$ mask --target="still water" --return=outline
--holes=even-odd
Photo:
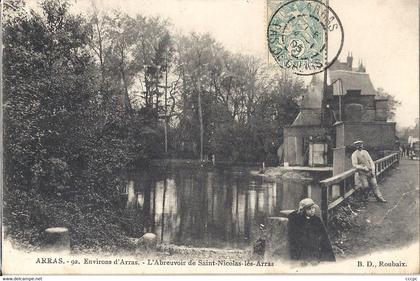
[[[169,169],[156,168],[151,171],[134,172],[130,175],[126,192],[126,208],[132,208],[146,215],[146,230],[157,234],[160,243],[203,247],[238,248],[249,246],[258,234],[258,224],[264,224],[267,217],[278,216],[279,210],[290,209],[295,209],[298,201],[307,196],[307,182],[292,180],[270,180],[260,176],[250,175],[250,167],[208,168],[184,167],[173,167]]]

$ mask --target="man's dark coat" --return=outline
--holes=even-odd
[[[288,215],[289,220],[288,225],[288,233],[290,256],[292,260],[313,261],[335,261],[335,257],[324,225],[318,216],[313,216],[308,218],[302,213],[295,211]]]

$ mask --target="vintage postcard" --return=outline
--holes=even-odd
[[[122,0],[4,0],[1,12],[1,51],[2,201],[2,273],[6,275],[35,274],[289,274],[311,273],[370,274],[419,274],[419,9],[417,0]]]

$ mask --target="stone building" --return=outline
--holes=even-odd
[[[380,97],[375,89],[363,63],[359,62],[358,67],[353,67],[353,55],[349,53],[345,62],[336,61],[327,71],[327,86],[324,94],[323,73],[313,77],[309,85],[307,93],[304,97],[301,106],[300,113],[292,124],[284,129],[284,162],[292,166],[331,166],[341,162],[339,170],[350,168],[349,155],[352,151],[352,143],[356,140],[364,140],[366,146],[371,152],[374,158],[378,158],[389,150],[393,150],[395,145],[395,123],[387,121],[387,99]]]

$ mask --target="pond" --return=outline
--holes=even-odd
[[[145,231],[157,233],[159,243],[193,246],[198,247],[239,248],[249,246],[259,234],[258,229],[259,224],[264,224],[267,217],[278,216],[280,210],[296,208],[297,202],[307,196],[307,182],[292,180],[272,180],[256,175],[251,175],[251,167],[221,167],[217,168],[183,167],[172,167],[167,169],[155,168],[150,171],[140,171],[132,173],[129,178],[124,206],[144,213],[147,219]]]

